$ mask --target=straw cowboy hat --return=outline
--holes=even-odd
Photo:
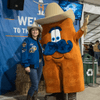
[[[46,8],[45,13],[45,18],[40,19],[36,20],[37,23],[43,25],[43,24],[47,24],[57,22],[63,20],[67,18],[71,18],[73,21],[74,23],[75,17],[74,13],[71,9],[65,12],[64,12],[60,6],[56,3],[49,3]]]
[[[43,29],[41,28],[43,27],[39,27],[37,22],[33,22],[32,26],[29,26],[27,27],[28,31],[32,28],[36,28],[40,30],[41,33]]]

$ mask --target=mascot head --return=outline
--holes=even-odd
[[[35,21],[38,23],[42,25],[43,29],[41,43],[45,49],[44,54],[45,55],[51,59],[51,58],[56,61],[62,61],[60,60],[66,58],[66,53],[68,53],[72,50],[73,46],[73,38],[75,31],[73,24],[74,20],[75,20],[75,16],[72,10],[71,9],[65,12],[62,10],[60,6],[56,3],[51,3],[46,7],[45,14],[45,18],[43,18]]]

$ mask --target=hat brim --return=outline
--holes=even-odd
[[[49,17],[47,17],[40,19],[34,21],[37,22],[39,24],[44,25],[42,24],[47,24],[57,22],[63,20],[67,18],[71,18],[74,23],[75,17],[73,10],[69,9],[71,10],[69,10],[58,15],[53,16]]]
[[[37,27],[33,26],[35,27],[31,26],[29,26],[27,27],[28,31],[33,28],[36,28],[40,30],[41,33],[43,30],[41,27]]]

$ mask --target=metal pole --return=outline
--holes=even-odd
[[[92,64],[93,70],[93,85],[94,87],[94,83],[95,79],[94,80],[95,76],[94,65],[94,57],[92,55],[93,66]]]
[[[94,59],[95,59],[92,55],[92,59],[93,65],[92,63],[93,75],[93,83],[90,83],[89,86],[96,87],[100,86],[97,84],[95,84],[94,80],[95,82],[95,76],[96,78],[94,68],[95,68],[94,65]]]

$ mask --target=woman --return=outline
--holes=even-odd
[[[39,42],[40,33],[42,32],[42,27],[39,27],[37,23],[35,21],[30,28],[30,26],[27,27],[29,34],[28,33],[28,38],[25,39],[22,44],[22,55],[21,62],[25,69],[25,71],[29,73],[31,82],[31,86],[28,92],[27,96],[27,100],[37,100],[38,86],[41,76],[42,72],[42,69],[44,65],[44,61],[42,53],[42,48]]]

